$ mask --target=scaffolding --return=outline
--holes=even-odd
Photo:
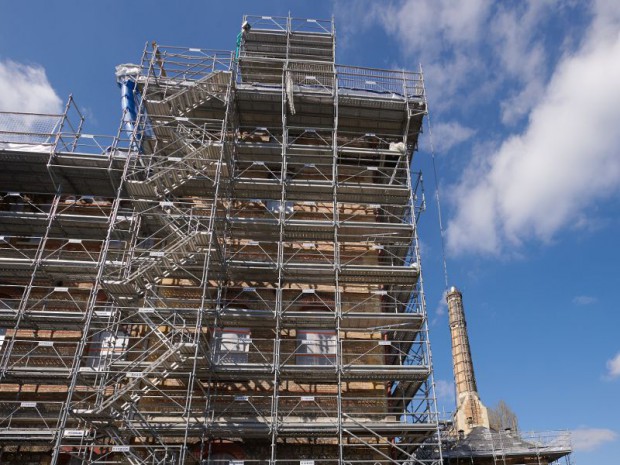
[[[0,462],[95,464],[290,464],[301,465],[440,464],[439,437],[416,224],[424,205],[421,174],[410,169],[426,107],[422,73],[336,65],[334,21],[246,16],[251,27],[241,31],[235,52],[152,45],[146,47],[134,82],[139,98],[137,119],[130,124],[124,114],[116,137],[83,134],[83,120],[71,98],[63,115],[0,114],[0,183],[2,191],[0,245]]]
[[[443,433],[443,457],[444,463],[454,465],[469,465],[473,464],[488,465],[515,465],[525,463],[535,465],[570,465],[571,441],[569,431],[520,432],[509,429],[502,431],[497,431],[476,426],[469,435],[465,436],[452,430]]]

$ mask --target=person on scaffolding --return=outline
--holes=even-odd
[[[238,61],[240,52],[240,48],[242,43],[251,29],[251,26],[248,21],[244,21],[241,27],[241,30],[237,36],[236,42],[235,61]]]

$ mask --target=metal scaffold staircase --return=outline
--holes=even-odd
[[[226,183],[229,130],[225,130],[232,74],[229,69],[221,70],[223,63],[215,59],[199,64],[188,61],[183,51],[167,56],[165,68],[160,53],[145,58],[146,75],[135,77],[141,96],[141,104],[132,143],[137,152],[127,160],[127,172],[122,189],[137,218],[131,225],[129,248],[110,248],[103,268],[102,286],[115,303],[106,329],[128,341],[112,359],[95,367],[80,367],[79,379],[89,387],[72,402],[71,416],[99,432],[101,440],[111,445],[91,463],[168,464],[185,463],[185,446],[163,440],[167,433],[175,436],[187,434],[187,421],[201,422],[200,411],[193,408],[192,395],[202,389],[197,377],[197,371],[205,372],[209,368],[208,344],[202,329],[202,306],[198,305],[192,314],[175,312],[174,308],[161,309],[148,303],[164,296],[171,281],[184,280],[187,292],[205,296],[208,281],[224,263],[224,255],[216,235],[219,207],[218,190]],[[92,332],[91,339],[97,339],[96,332]],[[153,413],[158,408],[167,413]]]
[[[125,260],[109,262],[105,285],[110,294],[127,297],[133,296],[182,270],[194,274],[186,268],[193,265],[200,274],[200,255],[218,249],[216,241],[212,237],[212,226],[215,214],[214,203],[203,197],[198,205],[188,201],[177,201],[185,184],[193,180],[214,187],[216,178],[226,177],[228,173],[222,159],[224,151],[224,119],[207,119],[193,118],[190,113],[216,98],[222,105],[226,102],[227,90],[231,82],[231,73],[215,70],[197,81],[156,78],[145,78],[143,120],[143,132],[137,136],[145,152],[134,159],[124,186],[142,220],[142,229],[151,234],[146,238],[138,238],[137,250],[145,249],[139,245],[151,245],[150,250],[135,254]],[[220,253],[217,262],[223,262]]]
[[[135,198],[155,198],[176,193],[183,194],[182,186],[190,180],[197,179],[213,184],[223,147],[222,138],[222,121],[212,120],[195,121],[188,118],[161,116],[149,125],[152,135],[142,139],[143,152],[136,160],[125,186],[129,195]],[[223,174],[227,175],[226,165]]]
[[[113,388],[115,392],[100,402],[92,409],[75,411],[74,413],[85,418],[92,418],[106,421],[113,418],[119,418],[123,412],[127,412],[132,406],[142,398],[155,390],[160,389],[165,380],[172,377],[180,371],[188,371],[187,363],[195,359],[196,346],[195,342],[175,342],[167,341],[161,342],[161,346],[155,349],[163,351],[152,360],[147,360],[154,357],[152,353],[128,362],[117,361],[116,365],[108,368],[120,370],[116,375],[108,379],[106,385],[101,387],[102,389]],[[206,359],[202,355],[201,360]]]
[[[190,80],[168,79],[167,77],[151,78],[157,85],[157,91],[152,92],[144,102],[149,115],[165,115],[184,116],[203,106],[216,100],[223,106],[226,101],[226,93],[230,78],[230,73],[218,70],[212,72],[197,80]]]
[[[153,164],[142,172],[149,171],[148,176],[143,180],[131,179],[127,181],[126,188],[130,196],[137,198],[156,198],[171,194],[183,186],[186,182],[200,177],[207,178],[212,178],[215,174],[216,165],[221,151],[221,145],[209,143],[196,148],[188,144],[172,151],[170,156],[153,157]]]
[[[165,236],[156,238],[158,247],[155,251],[144,247],[141,252],[128,256],[126,260],[112,260],[106,267],[104,286],[112,295],[129,297],[139,295],[146,289],[150,288],[163,279],[172,276],[178,271],[185,270],[190,276],[194,273],[187,268],[191,265],[201,266],[200,255],[208,251],[210,242],[210,232],[200,228],[201,224],[188,222],[187,227],[181,228],[173,221],[161,216],[157,216],[158,227],[157,232]],[[145,242],[151,237],[141,240]]]

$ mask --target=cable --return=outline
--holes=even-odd
[[[427,125],[430,142],[430,147],[432,162],[435,186],[435,194],[438,216],[438,220],[440,231],[442,254],[445,288],[448,289],[449,283],[448,277],[447,262],[445,248],[445,234],[443,226],[442,214],[441,211],[439,183],[437,172],[435,156],[435,152],[432,134],[430,111],[428,109],[428,102],[427,105]]]

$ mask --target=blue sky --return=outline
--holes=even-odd
[[[616,295],[620,287],[618,232],[620,224],[620,4],[616,1],[533,0],[508,2],[431,0],[339,1],[202,1],[65,2],[0,0],[0,110],[57,112],[71,92],[88,117],[87,132],[114,135],[120,119],[120,94],[114,79],[115,64],[139,61],[145,42],[155,40],[161,44],[232,50],[243,14],[278,15],[336,19],[339,63],[385,68],[424,69],[432,124],[423,136],[414,166],[425,173],[428,210],[421,224],[424,272],[440,409],[452,410],[450,344],[445,306],[440,237],[434,200],[430,132],[435,150],[444,219],[450,283],[463,290],[478,383],[483,401],[490,406],[502,398],[518,413],[522,430],[573,429],[576,464],[614,463],[620,455],[620,361],[619,314]]]

